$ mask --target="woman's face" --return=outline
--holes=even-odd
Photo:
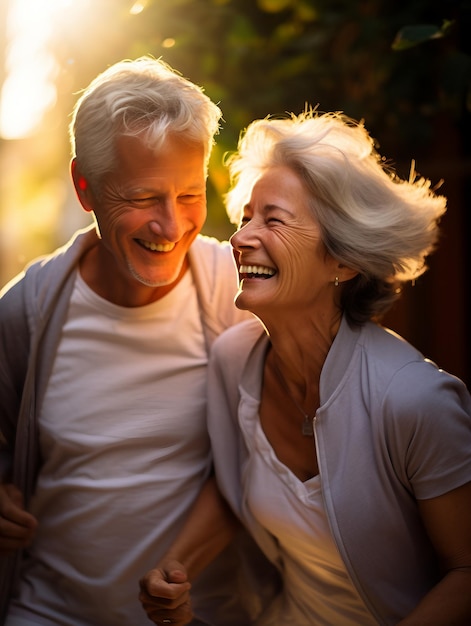
[[[263,173],[254,185],[249,202],[244,208],[239,230],[232,236],[231,241],[239,271],[240,285],[236,300],[237,308],[249,310],[263,318],[263,312],[291,311],[332,304],[334,300],[334,283],[338,270],[338,263],[327,251],[321,239],[319,227],[309,207],[309,195],[300,177],[290,167],[278,166]]]

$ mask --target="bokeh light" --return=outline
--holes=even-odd
[[[437,254],[432,257],[430,271],[402,299],[388,324],[447,370],[471,381],[468,331],[469,307],[464,305],[470,256],[466,237],[469,230],[471,120],[469,102],[471,57],[470,40],[471,16],[467,2],[438,3],[427,0],[383,0],[322,2],[315,0],[27,0],[0,0],[0,227],[0,286],[22,269],[24,263],[61,245],[74,230],[92,218],[80,208],[70,181],[68,127],[72,108],[79,94],[97,74],[116,61],[145,54],[160,57],[203,88],[221,107],[225,118],[212,156],[208,184],[208,217],[204,233],[225,238],[233,231],[224,214],[223,198],[229,181],[222,157],[235,148],[239,131],[255,118],[301,111],[306,104],[319,105],[322,110],[341,110],[352,117],[363,119],[384,153],[403,177],[408,175],[411,157],[416,159],[419,173],[436,183],[444,178],[443,192],[449,199],[449,209],[443,221],[443,234]],[[405,27],[434,23],[438,29],[444,20],[455,25],[447,35],[398,51],[391,46]]]
[[[42,119],[44,112],[54,105],[56,97],[55,79],[58,71],[57,63],[48,48],[48,43],[53,34],[55,26],[67,17],[67,13],[73,4],[73,0],[10,0],[7,13],[6,35],[7,45],[5,66],[6,74],[0,97],[0,135],[5,139],[19,139],[27,136],[37,128]]]

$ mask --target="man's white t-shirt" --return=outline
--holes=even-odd
[[[98,297],[78,275],[40,417],[40,445],[43,462],[31,510],[41,521],[35,542],[23,566],[19,597],[11,602],[8,624],[60,624],[64,626],[143,626],[150,623],[138,600],[138,580],[155,564],[179,530],[181,521],[196,497],[208,474],[210,462],[205,416],[207,356],[196,294],[191,275],[188,271],[181,282],[161,300],[143,307],[123,308]],[[99,607],[91,598],[101,597]]]

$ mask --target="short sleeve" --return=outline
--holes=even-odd
[[[471,397],[464,383],[457,378],[439,369],[431,362],[424,361],[407,364],[397,372],[388,388],[383,405],[388,440],[393,463],[402,481],[406,482],[417,500],[436,497],[471,481]]]

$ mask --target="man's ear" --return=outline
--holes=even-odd
[[[92,194],[87,180],[81,172],[78,164],[76,158],[73,158],[70,166],[71,174],[75,190],[79,201],[85,211],[89,212],[93,211],[93,207]]]

